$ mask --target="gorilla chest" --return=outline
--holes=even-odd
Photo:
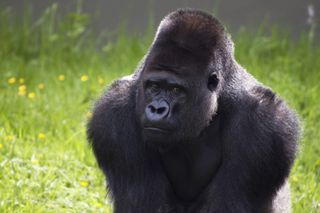
[[[174,191],[177,197],[182,201],[190,201],[195,200],[206,187],[214,177],[221,163],[221,159],[222,157],[220,141],[219,137],[213,138],[204,137],[190,144],[183,144],[170,149],[169,151],[161,152],[161,158],[164,169]]]

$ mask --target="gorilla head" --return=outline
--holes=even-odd
[[[223,82],[221,70],[220,56],[219,51],[228,52],[224,50],[229,47],[225,44],[229,44],[223,40],[229,39],[221,25],[211,16],[196,12],[191,13],[186,10],[183,10],[169,15],[160,23],[157,34],[144,65],[144,68],[141,73],[139,91],[137,98],[137,109],[143,131],[144,139],[148,141],[168,143],[182,141],[188,141],[198,136],[204,128],[208,126],[218,107],[217,102]]]

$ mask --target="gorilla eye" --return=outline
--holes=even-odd
[[[218,77],[216,73],[212,73],[209,77],[208,80],[208,88],[211,92],[212,91],[217,87],[219,81]]]
[[[176,87],[173,87],[172,90],[172,92],[177,93],[181,92],[180,91],[180,88]]]
[[[158,84],[153,82],[149,87],[152,92],[156,92],[159,91],[160,87]]]

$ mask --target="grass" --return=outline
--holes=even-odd
[[[89,17],[78,9],[64,18],[56,18],[57,5],[53,4],[38,20],[32,22],[27,12],[22,21],[15,19],[9,9],[0,11],[0,212],[111,212],[111,206],[106,196],[104,178],[97,166],[85,136],[85,123],[91,115],[90,110],[94,101],[112,80],[133,71],[151,43],[153,33],[147,33],[144,37],[128,36],[124,33],[120,33],[117,39],[112,42],[104,42],[104,38],[96,37],[90,32]],[[300,143],[300,152],[290,178],[292,193],[293,212],[320,212],[320,148],[318,144],[320,136],[320,101],[320,45],[304,36],[298,41],[292,41],[289,36],[276,29],[266,37],[264,33],[243,31],[234,37],[237,60],[258,79],[275,90],[279,94],[299,113],[304,127],[303,137]]]

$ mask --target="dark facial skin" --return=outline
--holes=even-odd
[[[141,117],[141,121],[143,129],[143,134],[146,140],[165,141],[168,136],[173,135],[177,131],[179,122],[177,115],[187,100],[187,86],[176,76],[174,74],[167,71],[154,71],[147,74],[143,80],[143,86],[146,100],[145,101],[145,111]]]
[[[203,59],[196,61],[197,56],[194,51],[190,52],[182,48],[174,50],[180,53],[170,57],[171,50],[173,45],[170,42],[170,48],[166,49],[163,45],[159,45],[159,49],[155,47],[150,54],[151,56],[146,64],[141,83],[142,84],[138,101],[141,105],[140,120],[142,131],[142,136],[149,144],[156,145],[160,153],[163,166],[177,196],[177,198],[183,202],[193,200],[203,189],[209,182],[217,170],[221,162],[221,146],[219,137],[219,116],[215,117],[216,109],[217,89],[218,79],[217,74],[208,70],[206,60]],[[205,74],[199,75],[194,70],[202,69]],[[200,109],[195,112],[195,108]],[[211,121],[214,125],[209,125]],[[189,61],[185,61],[186,57]]]

